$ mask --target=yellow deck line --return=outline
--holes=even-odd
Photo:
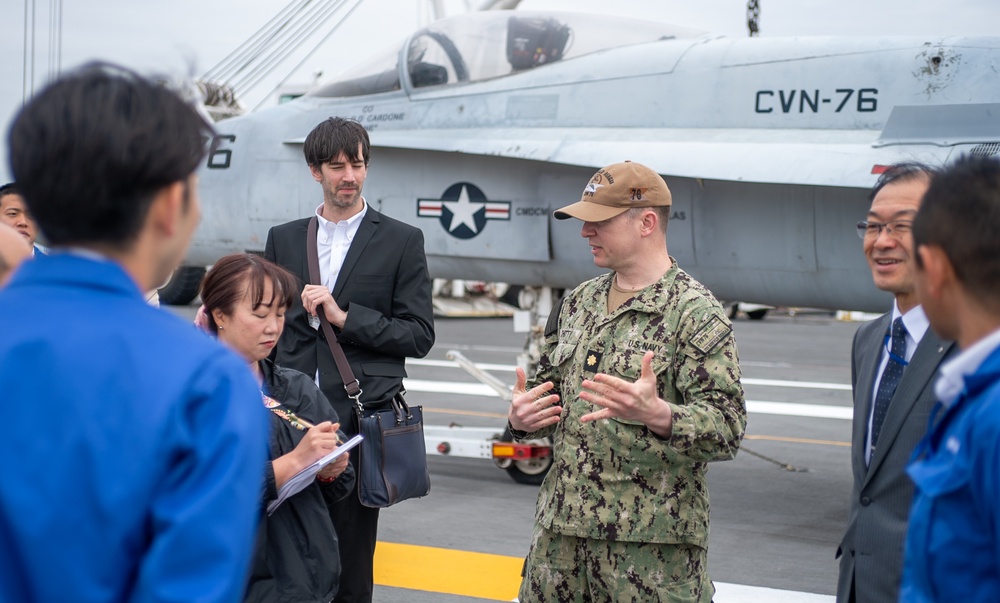
[[[374,581],[377,585],[501,601],[511,601],[516,598],[521,580],[522,558],[395,543],[381,542],[377,544],[374,560]]]

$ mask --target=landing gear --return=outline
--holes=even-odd
[[[764,306],[756,304],[742,303],[733,303],[728,310],[728,316],[730,320],[735,320],[741,310],[751,320],[761,320],[765,318],[770,308],[769,306]]]
[[[158,291],[160,303],[170,305],[186,305],[191,303],[198,294],[201,282],[207,270],[203,267],[194,267],[182,266],[176,270],[172,278]]]

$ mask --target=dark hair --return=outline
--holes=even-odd
[[[1000,310],[1000,161],[994,158],[965,155],[934,177],[914,220],[913,233],[915,249],[925,245],[937,246],[943,250],[953,267],[959,281],[972,296],[988,307]],[[916,257],[917,265],[923,268],[919,252]]]
[[[370,143],[368,134],[364,127],[356,121],[335,117],[331,117],[317,125],[307,136],[304,143],[303,152],[308,166],[316,167],[334,160],[342,151],[351,162],[358,162],[358,149],[361,148],[361,157],[366,167],[369,163],[370,157]]]
[[[98,243],[121,249],[127,248],[139,235],[154,195],[165,186],[188,179],[207,153],[205,141],[214,134],[210,125],[176,93],[129,70],[106,63],[90,63],[57,79],[25,105],[16,117],[9,133],[10,166],[30,212],[52,245],[82,245]]]
[[[285,269],[255,254],[238,253],[225,256],[217,261],[207,273],[201,285],[200,293],[211,332],[217,334],[218,328],[211,312],[217,309],[227,316],[232,314],[237,304],[248,293],[254,310],[265,302],[274,303],[263,299],[265,284],[268,280],[272,283],[274,300],[281,307],[290,307],[299,288],[296,278]]]
[[[6,196],[11,195],[20,195],[20,193],[16,183],[15,182],[11,182],[0,186],[0,199]]]
[[[906,182],[919,178],[924,177],[932,181],[939,172],[939,170],[926,164],[914,161],[912,162],[902,162],[890,165],[881,174],[869,194],[869,202],[873,201],[880,191],[887,185]]]

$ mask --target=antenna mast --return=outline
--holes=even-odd
[[[746,16],[749,33],[749,37],[758,37],[760,28],[760,4],[759,0],[748,0]]]

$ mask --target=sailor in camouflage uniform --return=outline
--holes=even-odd
[[[734,459],[745,431],[746,413],[733,330],[722,308],[707,289],[680,269],[668,254],[665,240],[671,197],[665,182],[652,169],[627,161],[599,170],[586,187],[581,201],[554,212],[557,219],[574,217],[584,221],[581,235],[589,240],[595,263],[613,271],[584,283],[568,294],[550,318],[539,369],[529,385],[519,368],[508,422],[516,440],[553,437],[553,466],[541,486],[536,511],[536,524],[519,597],[521,603],[616,602],[710,602],[715,591],[706,571],[709,524],[709,502],[705,475],[708,461]]]

